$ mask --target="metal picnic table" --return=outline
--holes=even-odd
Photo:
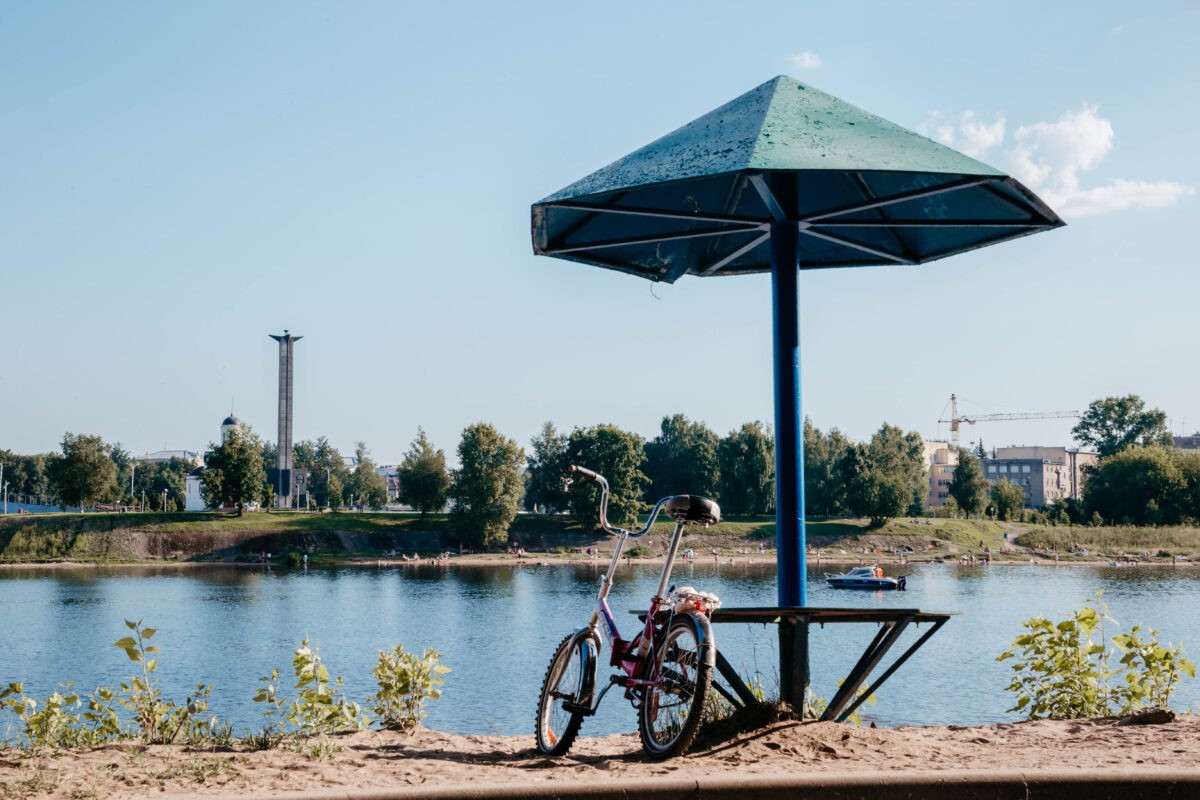
[[[821,625],[836,623],[877,623],[879,629],[822,713],[820,720],[843,722],[956,613],[950,612],[929,612],[916,609],[870,609],[798,607],[768,607],[722,608],[712,612],[712,623],[754,623],[778,625],[781,675],[781,699],[796,708],[801,708],[808,679],[808,627],[813,623]],[[713,687],[738,709],[753,705],[759,702],[718,647],[716,666],[729,688],[714,682]],[[929,622],[930,627],[883,671],[865,691],[859,691],[908,627]]]

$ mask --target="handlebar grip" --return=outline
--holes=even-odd
[[[583,477],[593,480],[597,480],[600,476],[595,472],[586,468],[575,465],[568,465],[568,472],[577,473]]]

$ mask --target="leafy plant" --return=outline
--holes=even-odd
[[[0,704],[16,714],[23,724],[22,734],[31,753],[36,753],[45,748],[55,749],[75,746],[79,741],[79,715],[76,711],[81,705],[78,695],[73,692],[65,695],[56,691],[48,697],[40,711],[36,700],[25,695],[22,683],[10,683],[6,688],[0,690]]]
[[[140,665],[142,674],[120,684],[121,693],[118,697],[120,704],[133,713],[133,720],[146,744],[172,744],[182,732],[186,739],[203,738],[217,720],[205,720],[196,716],[206,712],[212,685],[196,684],[196,691],[181,705],[163,698],[157,681],[151,677],[157,669],[157,659],[149,657],[161,651],[158,647],[146,643],[158,632],[153,628],[143,628],[140,621],[125,620],[126,626],[134,632],[134,636],[122,638],[113,644],[125,652],[129,659]]]
[[[82,714],[84,727],[83,742],[93,745],[120,738],[122,731],[117,709],[119,701],[116,691],[109,688],[98,687],[88,697],[85,710]]]
[[[317,650],[306,638],[294,652],[293,671],[296,677],[297,696],[290,701],[281,694],[278,668],[259,680],[263,684],[252,699],[266,705],[267,724],[261,732],[249,735],[244,742],[252,750],[267,750],[285,742],[292,748],[313,758],[324,758],[340,749],[325,740],[328,734],[358,730],[368,725],[370,720],[363,712],[359,704],[351,702],[344,697],[342,677],[332,679]],[[294,736],[317,737],[316,741],[302,744],[294,740]]]
[[[279,694],[279,669],[273,669],[270,675],[259,678],[263,686],[258,689],[253,699],[256,703],[265,703],[267,707],[265,713],[268,723],[261,733],[247,737],[247,742],[253,750],[262,750],[271,749],[283,737],[287,719],[286,705],[287,701]]]
[[[384,728],[408,731],[416,727],[426,715],[423,708],[424,701],[440,699],[440,688],[445,682],[438,676],[450,673],[450,669],[440,664],[441,654],[429,647],[421,657],[405,651],[402,644],[397,644],[391,652],[381,651],[373,672],[379,687],[372,699],[374,703],[373,709]]]
[[[317,647],[312,647],[306,638],[295,652],[293,660],[293,670],[297,680],[298,695],[289,705],[286,719],[303,735],[318,735],[358,730],[369,724],[369,720],[362,712],[360,705],[346,700],[343,690],[343,680],[339,675],[331,682],[328,670],[322,661]]]
[[[1158,629],[1149,629],[1146,633],[1148,639],[1142,639],[1142,625],[1134,625],[1129,633],[1113,637],[1112,643],[1121,654],[1119,662],[1126,669],[1123,684],[1113,692],[1121,708],[1125,712],[1148,706],[1167,706],[1171,695],[1182,676],[1195,677],[1195,664],[1182,656],[1182,645],[1158,644]]]
[[[1022,623],[1025,630],[997,660],[1012,660],[1013,678],[1007,689],[1017,695],[1017,702],[1009,711],[1025,713],[1029,719],[1070,719],[1100,716],[1111,713],[1127,713],[1149,705],[1166,705],[1181,675],[1195,676],[1194,664],[1182,656],[1182,646],[1159,644],[1155,628],[1147,632],[1148,639],[1142,639],[1142,626],[1134,626],[1129,633],[1112,637],[1113,648],[1122,654],[1117,668],[1110,667],[1110,652],[1104,644],[1104,621],[1111,620],[1103,604],[1100,610],[1089,606],[1074,612],[1070,618],[1057,623],[1039,616]],[[1112,688],[1110,680],[1124,671],[1124,676],[1117,688]]]

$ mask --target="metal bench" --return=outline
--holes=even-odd
[[[956,613],[927,612],[916,609],[874,609],[795,607],[752,607],[748,608],[721,608],[711,614],[712,623],[745,623],[776,624],[779,628],[781,700],[801,709],[808,681],[808,628],[810,624],[857,623],[877,623],[880,627],[823,712],[819,719],[843,722],[937,631]],[[716,664],[729,689],[714,682],[714,687],[737,708],[755,704],[758,700],[718,648]],[[931,626],[882,672],[865,691],[859,691],[908,627],[930,622]]]

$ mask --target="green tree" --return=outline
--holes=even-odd
[[[1200,453],[1192,452],[1185,453],[1175,451],[1173,455],[1181,473],[1184,483],[1184,488],[1179,497],[1178,510],[1178,517],[1180,522],[1195,525],[1200,521]]]
[[[369,452],[364,442],[356,442],[356,466],[351,478],[350,489],[357,503],[375,509],[383,508],[387,503],[387,483],[385,478],[379,474],[377,466],[369,456]]]
[[[1158,409],[1147,409],[1144,401],[1137,394],[1118,397],[1109,397],[1091,402],[1072,432],[1075,438],[1083,444],[1095,447],[1101,459],[1107,458],[1131,446],[1172,445],[1173,440],[1167,428],[1165,412]]]
[[[447,470],[444,452],[440,449],[435,449],[429,441],[423,429],[418,428],[418,435],[405,455],[399,469],[399,501],[419,511],[423,522],[428,512],[440,512],[445,506],[452,481]]]
[[[521,468],[524,462],[524,452],[514,441],[503,436],[487,423],[475,423],[465,429],[458,448],[459,468],[454,471],[451,493],[454,499],[453,514],[459,529],[476,543],[485,547],[495,542],[502,542],[507,538],[508,530],[520,507],[523,490]]]
[[[32,455],[21,455],[8,450],[0,450],[0,464],[3,464],[3,480],[9,484],[8,490],[10,501],[15,502],[17,497],[25,497],[27,502],[45,504],[49,501],[50,489],[47,468],[47,456],[42,454]]]
[[[775,496],[774,442],[771,431],[760,422],[744,423],[739,429],[732,431],[718,443],[718,498],[724,514],[765,515],[774,512]]]
[[[326,484],[325,491],[325,498],[327,507],[335,512],[339,510],[343,507],[345,502],[344,498],[345,496],[344,488],[339,474],[331,472]]]
[[[224,442],[219,445],[210,444],[206,459],[206,468],[201,475],[201,493],[206,504],[214,509],[226,503],[232,503],[236,506],[238,516],[242,516],[246,505],[260,502],[266,482],[266,472],[263,466],[263,443],[249,426],[241,426],[230,431]]]
[[[295,468],[309,472],[308,489],[320,506],[334,507],[330,481],[332,477],[337,477],[337,507],[341,507],[343,490],[350,479],[350,473],[340,452],[323,436],[314,441],[303,441],[293,445],[293,461]]]
[[[882,526],[887,519],[904,513],[923,496],[927,488],[927,478],[921,437],[915,432],[904,433],[899,428],[885,423],[873,436],[869,444],[849,446],[838,468],[846,483],[846,502],[850,511],[857,516],[869,517],[872,527]]]
[[[62,506],[78,502],[81,509],[99,500],[105,500],[117,492],[117,467],[111,457],[111,449],[99,436],[78,435],[67,432],[61,443],[62,455],[54,460],[50,466],[49,475],[52,494],[58,497]]]
[[[690,421],[684,414],[676,414],[662,419],[659,435],[645,444],[645,473],[649,481],[646,498],[651,503],[664,496],[680,494],[693,494],[713,497],[717,485],[718,471],[717,451],[719,438],[703,423]]]
[[[274,442],[263,440],[260,452],[264,470],[268,475],[273,470],[277,469],[278,461],[278,448]],[[293,446],[293,468],[296,468],[294,456],[295,449]],[[268,508],[273,506],[273,503],[269,505],[264,502],[263,507]]]
[[[995,509],[998,520],[1008,520],[1016,518],[1024,506],[1025,500],[1024,490],[1019,486],[1005,479],[999,481],[992,485],[989,496],[991,504]]]
[[[540,433],[531,440],[531,451],[527,459],[525,506],[527,510],[552,513],[567,510],[569,502],[567,483],[566,461],[568,440],[567,435],[558,433],[552,422],[546,422]]]
[[[1117,523],[1127,520],[1135,524],[1176,524],[1191,511],[1189,484],[1181,465],[1187,463],[1191,477],[1196,475],[1190,461],[1184,462],[1174,450],[1159,446],[1153,447],[1134,446],[1125,449],[1101,462],[1090,474],[1084,486],[1084,505],[1086,514],[1098,513],[1104,520]]]
[[[960,509],[968,516],[979,513],[983,510],[989,493],[989,483],[985,478],[980,459],[961,447],[958,452],[958,459],[948,491]]]
[[[162,504],[164,490],[171,502],[181,505],[186,493],[186,477],[194,468],[192,464],[177,458],[172,458],[169,462],[139,463],[134,471],[134,496],[139,503],[144,490],[147,503],[156,508]]]
[[[117,490],[115,500],[131,494],[132,480],[131,480],[134,469],[134,462],[129,452],[118,442],[110,446],[110,457],[113,461],[117,469],[115,480]]]
[[[812,425],[809,419],[805,418],[803,431],[804,443],[804,474],[806,515],[833,516],[845,510],[846,496],[846,487],[839,472],[838,466],[849,445],[848,441],[835,427],[826,435]]]
[[[624,431],[615,426],[607,424],[574,429],[568,439],[567,457],[568,463],[588,468],[605,476],[610,488],[608,515],[610,523],[627,528],[635,526],[647,478],[640,470],[645,458],[642,438],[634,433]],[[570,486],[570,507],[572,515],[587,529],[594,529],[599,523],[599,488],[594,481],[575,478]]]

